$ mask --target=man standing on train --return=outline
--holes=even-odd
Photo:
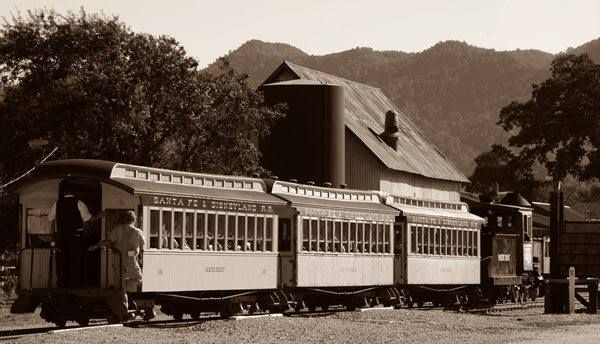
[[[50,222],[55,221],[55,230],[57,234],[56,239],[59,250],[57,257],[57,283],[59,287],[75,287],[80,286],[84,280],[85,274],[84,258],[85,252],[84,224],[92,220],[92,216],[88,208],[84,202],[78,199],[72,193],[67,193],[65,196],[55,202],[49,211],[47,218]]]
[[[138,258],[145,244],[143,232],[134,226],[136,219],[135,212],[129,210],[123,214],[119,225],[112,229],[107,238],[92,246],[88,250],[92,251],[100,247],[112,247],[119,251],[121,258],[121,273],[122,289],[123,293],[120,296],[120,300],[109,300],[109,305],[117,315],[125,319],[128,313],[128,303],[127,292],[136,292],[138,287],[142,280],[141,269],[138,262]]]

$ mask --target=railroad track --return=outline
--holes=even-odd
[[[122,326],[132,328],[178,328],[194,326],[202,323],[208,321],[221,319],[218,314],[205,314],[197,319],[187,319],[181,320],[165,319],[146,321],[138,320],[132,321],[122,324],[95,324],[87,326],[71,326],[63,328],[53,327],[25,328],[0,331],[0,342],[19,338],[27,336],[47,333],[49,334],[73,331],[96,329],[109,327]],[[425,311],[439,309],[477,314],[489,314],[533,308],[544,308],[544,303],[543,299],[539,299],[525,303],[509,303],[499,304],[488,307],[477,307],[471,308],[460,306],[445,307],[441,306],[425,305],[421,307],[410,309],[416,311],[420,310]],[[344,307],[332,307],[326,311],[322,310],[311,311],[305,310],[299,312],[281,313],[270,313],[246,314],[233,317],[229,319],[238,320],[244,318],[252,318],[268,316],[311,317],[323,317],[342,312],[347,312]],[[357,309],[356,312],[366,311],[389,310],[393,310],[393,307],[376,307],[372,308],[367,308]],[[409,309],[405,307],[401,308]]]

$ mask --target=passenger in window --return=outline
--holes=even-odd
[[[164,223],[163,222],[162,229],[162,249],[169,249],[171,248],[169,244],[170,238],[171,240],[170,234],[167,230]],[[179,249],[179,244],[178,242],[174,237],[171,241],[173,245],[172,249]]]
[[[133,211],[127,211],[123,215],[119,225],[113,228],[107,238],[92,246],[88,250],[92,251],[102,247],[110,247],[116,249],[120,253],[121,261],[121,279],[122,283],[121,290],[122,292],[117,299],[109,299],[107,303],[116,315],[122,320],[128,319],[128,307],[127,292],[135,292],[142,281],[141,269],[139,265],[138,258],[142,252],[144,245],[144,236],[142,231],[134,226],[137,217]]]

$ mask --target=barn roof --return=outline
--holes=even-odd
[[[315,81],[320,83],[343,86],[345,91],[345,124],[374,155],[386,166],[391,169],[420,175],[431,178],[463,182],[470,182],[419,130],[384,94],[380,89],[294,64],[285,60],[263,84],[299,79]],[[384,131],[385,112],[393,109],[398,115],[398,122],[401,135],[398,141],[399,150],[396,151],[387,145],[378,135]]]

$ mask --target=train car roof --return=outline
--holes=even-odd
[[[408,205],[393,203],[389,204],[396,209],[400,210],[404,216],[415,217],[422,216],[432,218],[441,218],[454,220],[461,221],[467,221],[481,223],[486,221],[482,218],[469,212],[460,210],[443,209],[423,207]]]
[[[376,191],[369,191],[349,189],[341,189],[324,187],[281,181],[273,181],[271,188],[271,194],[276,195],[285,200],[291,203],[292,206],[300,206],[357,211],[374,211],[382,213],[391,213],[398,214],[395,209],[384,204],[381,199],[382,196]]]
[[[69,159],[46,162],[39,165],[25,177],[9,186],[9,191],[16,192],[22,188],[40,181],[49,179],[75,177],[96,179],[116,186],[130,193],[181,195],[188,196],[199,196],[223,199],[248,200],[276,204],[285,204],[287,203],[274,196],[268,194],[264,182],[260,179],[255,178],[186,172],[126,164],[100,160],[80,159]]]

